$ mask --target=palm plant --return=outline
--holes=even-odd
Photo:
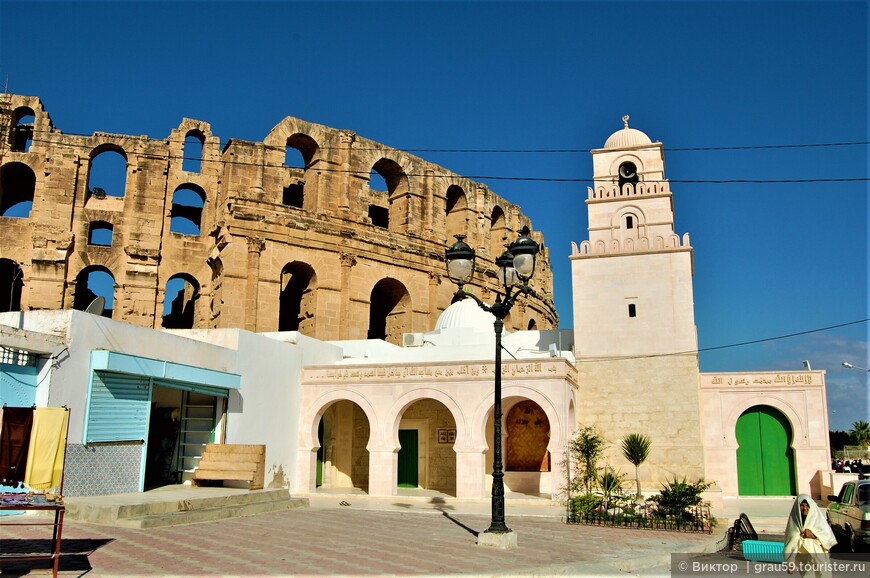
[[[856,445],[864,447],[870,446],[870,423],[862,420],[853,423],[851,434],[855,441]]]
[[[639,473],[639,466],[648,458],[650,450],[651,442],[650,438],[645,435],[637,433],[632,433],[625,436],[622,441],[622,448],[623,456],[636,467],[636,475],[637,497],[640,498],[641,494],[641,487]]]

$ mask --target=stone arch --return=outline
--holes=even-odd
[[[505,431],[507,439],[504,463],[506,471],[529,471],[538,472],[551,470],[550,455],[548,448],[550,433],[550,424],[545,412],[537,403],[531,400],[526,399],[515,404],[506,412],[505,423]]]
[[[173,193],[170,214],[170,232],[190,236],[201,236],[203,211],[206,200],[206,192],[198,185],[190,183],[185,183],[178,186]]]
[[[549,421],[551,434],[549,447],[550,451],[559,451],[567,441],[563,437],[562,430],[563,424],[553,403],[547,396],[538,390],[524,385],[512,385],[503,383],[502,391],[503,407],[508,398],[520,398],[535,401],[544,411]],[[487,425],[488,419],[492,412],[494,403],[491,391],[483,394],[475,408],[471,418],[469,436],[471,444],[486,446]]]
[[[783,414],[789,422],[794,433],[795,441],[799,439],[806,440],[808,436],[805,425],[801,420],[799,412],[783,398],[773,395],[759,395],[744,400],[739,404],[732,407],[730,411],[726,416],[725,442],[729,448],[736,448],[737,444],[734,428],[738,418],[749,409],[756,406],[769,406]]]
[[[391,425],[391,432],[396,432],[403,413],[409,406],[418,401],[425,399],[431,399],[439,402],[445,406],[452,415],[456,424],[456,438],[455,447],[465,447],[468,443],[468,433],[466,429],[466,418],[459,403],[444,391],[432,388],[420,388],[405,393],[396,400],[391,407],[385,421]],[[392,439],[393,447],[398,447],[398,435],[394,434]]]
[[[504,211],[500,206],[496,205],[491,212],[490,221],[490,250],[493,260],[497,258],[506,250],[506,246],[509,242],[507,235],[508,229],[506,216]]]
[[[380,176],[386,185],[387,191],[375,191],[387,193],[387,222],[383,224],[383,219],[377,210],[374,217],[371,212],[376,205],[369,205],[369,215],[375,224],[391,231],[402,232],[407,232],[409,227],[410,209],[410,202],[409,198],[410,186],[406,170],[396,161],[383,157],[372,165],[371,172]]]
[[[177,273],[169,278],[164,289],[164,307],[162,317],[162,327],[169,329],[190,329],[194,327],[196,306],[200,295],[200,286],[198,280],[193,276],[187,273]]]
[[[0,169],[0,216],[26,218],[30,215],[34,200],[36,184],[36,176],[32,168],[21,162],[12,162],[3,165]]]
[[[4,258],[0,258],[0,312],[15,311],[21,311],[21,300],[23,285],[23,271],[20,264],[9,259]]]
[[[9,143],[10,147],[13,152],[29,152],[31,146],[34,138],[35,111],[26,105],[15,109],[11,114],[12,128],[9,137]]]
[[[92,265],[82,269],[76,277],[75,284],[75,291],[73,303],[73,309],[84,311],[97,297],[103,297],[105,301],[103,316],[111,319],[114,305],[114,288],[115,280],[114,276],[108,268],[98,265]]]
[[[446,240],[448,244],[456,235],[469,236],[468,228],[470,219],[467,196],[464,190],[458,185],[452,185],[447,188],[445,209],[446,215]]]
[[[298,261],[294,261],[285,265],[281,270],[278,325],[278,331],[298,331],[309,336],[315,336],[316,331],[315,321],[317,289],[317,276],[315,271],[309,264]]]
[[[206,137],[200,129],[196,128],[187,131],[184,140],[182,164],[182,170],[186,172],[196,173],[200,173],[202,169],[202,161],[204,157]]]
[[[121,147],[112,143],[103,143],[92,149],[88,171],[87,195],[86,200],[92,197],[99,199],[107,196],[123,198],[126,194],[127,168],[128,159],[126,151]]]
[[[457,421],[456,407],[451,407],[432,396],[416,396],[416,399],[408,400],[397,414],[392,431],[395,444],[397,469],[396,478],[398,487],[416,487],[436,490],[455,495],[457,487],[457,477],[456,448],[461,440],[451,439],[450,432],[456,432],[458,437],[461,421]]]
[[[382,339],[395,344],[401,344],[402,335],[410,330],[412,326],[412,309],[411,296],[404,284],[395,279],[387,278],[381,280],[373,287],[370,298],[370,308],[369,323],[367,339]]]
[[[283,166],[286,174],[283,179],[282,205],[313,210],[317,208],[316,173],[308,170],[320,160],[320,146],[311,136],[297,132],[288,136],[285,141]]]

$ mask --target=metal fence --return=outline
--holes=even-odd
[[[678,515],[663,515],[654,510],[654,504],[643,503],[634,507],[622,508],[612,508],[605,511],[594,509],[584,512],[580,511],[574,506],[573,502],[569,502],[567,520],[568,524],[576,524],[630,528],[674,531],[698,533],[713,533],[713,522],[710,504],[706,503],[688,508]]]

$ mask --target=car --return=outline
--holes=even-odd
[[[827,496],[830,503],[827,509],[827,519],[837,538],[853,552],[870,549],[870,480],[857,480],[845,482],[838,496]]]

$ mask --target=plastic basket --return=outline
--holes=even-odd
[[[746,560],[754,562],[759,562],[784,563],[784,542],[753,540],[745,540],[741,543],[743,556]]]

